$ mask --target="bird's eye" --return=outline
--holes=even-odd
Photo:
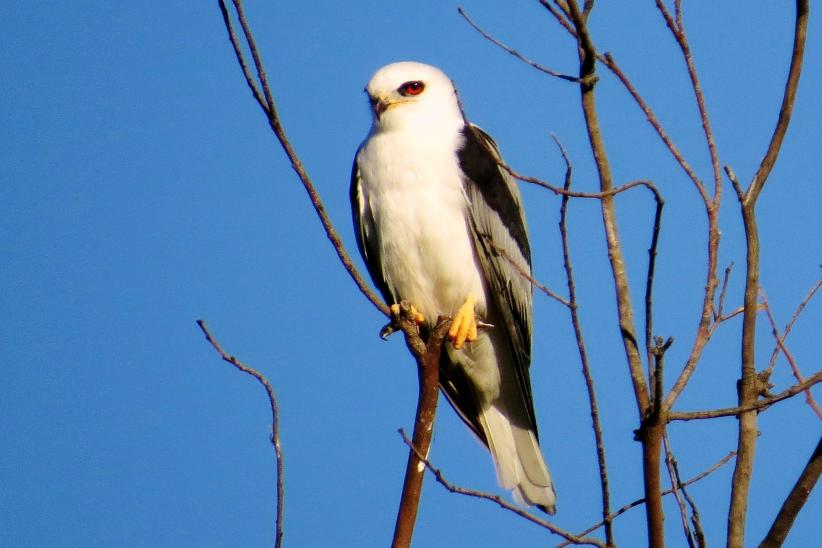
[[[423,92],[425,88],[425,84],[420,81],[410,81],[402,84],[398,89],[399,93],[403,96],[414,96],[418,95]]]

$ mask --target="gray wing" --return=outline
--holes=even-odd
[[[359,250],[365,262],[371,278],[381,293],[385,301],[390,304],[397,302],[396,297],[391,290],[386,281],[382,265],[382,260],[379,250],[379,241],[373,216],[362,186],[358,164],[359,149],[353,161],[350,188],[350,197],[354,229]]]
[[[499,167],[500,156],[495,142],[484,131],[473,125],[466,125],[463,131],[465,141],[458,153],[460,164],[465,176],[465,189],[469,204],[469,216],[477,252],[486,283],[495,305],[503,321],[514,358],[517,376],[529,416],[536,432],[536,423],[532,400],[529,371],[531,355],[532,284],[520,271],[531,273],[531,257],[521,200],[517,186],[510,175]]]

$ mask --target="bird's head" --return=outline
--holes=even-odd
[[[438,68],[418,62],[397,62],[383,67],[374,74],[365,89],[374,115],[374,127],[386,131],[417,126],[438,125],[445,123],[462,124],[462,117],[458,104],[455,89],[450,79]]]

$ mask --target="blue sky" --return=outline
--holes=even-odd
[[[0,312],[0,440],[0,544],[7,546],[264,546],[272,543],[274,482],[267,402],[259,386],[219,361],[194,324],[202,317],[229,351],[266,374],[279,394],[286,473],[286,539],[289,546],[380,546],[390,537],[407,452],[395,430],[411,426],[417,377],[400,337],[381,343],[376,333],[384,321],[346,276],[236,67],[216,2],[79,3],[4,3],[0,9],[2,96],[0,107]],[[575,86],[539,74],[483,41],[446,2],[275,3],[251,1],[246,5],[289,136],[311,174],[350,251],[355,249],[347,196],[351,160],[370,123],[362,89],[374,70],[390,61],[412,59],[439,65],[457,82],[469,117],[495,136],[507,160],[520,171],[559,182],[564,166],[548,136],[556,133],[571,154],[577,188],[595,189]],[[749,181],[770,136],[784,82],[792,25],[792,6],[737,2],[687,3],[685,15],[723,161]],[[667,357],[670,376],[680,368],[694,336],[704,272],[704,221],[696,194],[614,79],[603,73],[598,93],[604,133],[617,180],[652,178],[667,198],[657,277],[656,334],[677,338]],[[821,273],[819,121],[822,117],[819,16],[813,12],[796,113],[780,159],[759,204],[763,252],[762,283],[781,325]],[[566,309],[537,295],[532,376],[543,447],[558,486],[558,525],[575,532],[598,520],[599,491],[584,388]],[[574,202],[571,209],[571,239],[585,330],[600,397],[615,507],[641,496],[640,448],[631,438],[637,419],[615,320],[597,204]],[[703,178],[710,173],[682,63],[651,2],[600,3],[591,21],[599,49],[613,52]],[[758,543],[819,437],[819,423],[799,396],[761,415],[759,448],[752,486],[747,540]],[[415,537],[418,546],[531,546],[556,540],[493,505],[452,495],[428,482]],[[466,2],[465,9],[496,36],[558,71],[575,71],[574,46],[537,3]],[[676,409],[691,410],[734,405],[740,321],[722,325]],[[498,492],[490,459],[443,403],[430,458],[457,484]],[[538,279],[563,292],[557,200],[539,189],[523,187]],[[672,441],[684,476],[693,476],[727,454],[736,443],[734,419],[671,426]],[[640,301],[653,210],[650,198],[640,192],[619,199],[620,221],[635,301]],[[692,488],[711,544],[723,543],[731,465]],[[744,254],[738,209],[726,184],[720,267],[735,261],[727,306],[740,303]],[[806,375],[818,368],[822,305],[809,306],[788,341]],[[797,521],[788,546],[808,546],[821,535],[822,496],[817,489]],[[641,545],[645,538],[640,508],[618,519],[615,530],[623,546]],[[672,547],[682,544],[676,506],[668,502],[666,522]],[[760,326],[759,362],[765,365],[773,345],[764,321]],[[773,377],[777,391],[792,382],[784,360]]]

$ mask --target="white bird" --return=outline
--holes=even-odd
[[[374,282],[394,311],[402,300],[412,305],[424,335],[442,314],[454,318],[440,363],[440,387],[464,422],[488,448],[494,460],[499,481],[521,504],[536,505],[552,515],[555,511],[555,490],[539,446],[530,382],[532,286],[522,272],[531,272],[529,243],[518,189],[509,174],[500,168],[497,146],[485,132],[464,120],[452,81],[439,68],[415,62],[398,62],[379,69],[365,88],[374,114],[370,132],[356,153],[351,180],[351,200],[358,245]]]

